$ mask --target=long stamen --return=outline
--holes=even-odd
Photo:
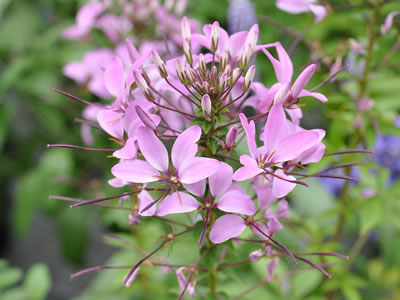
[[[119,149],[109,149],[93,148],[81,146],[65,144],[47,144],[47,148],[65,148],[79,150],[95,151],[102,152],[113,152],[115,151]]]
[[[208,209],[206,215],[205,221],[204,222],[204,226],[200,239],[198,246],[198,248],[201,248],[203,244],[207,230],[209,219],[210,213],[210,209]]]
[[[256,229],[258,231],[264,236],[272,242],[278,247],[285,253],[288,255],[293,262],[294,264],[298,264],[292,252],[282,244],[275,240],[271,237],[265,233],[257,226],[253,223],[252,225],[251,223],[251,227]]]
[[[342,71],[347,68],[347,64],[342,65],[337,71],[332,74],[325,80],[316,86],[309,90],[312,92],[317,89],[319,88],[333,79]]]
[[[104,198],[100,198],[89,200],[84,200],[73,198],[69,198],[57,196],[50,196],[49,199],[60,200],[68,199],[71,200],[75,200],[77,203],[69,206],[72,208],[84,205],[96,203],[108,200],[119,198],[136,193],[138,192],[136,191],[132,192],[128,192],[118,195],[108,197]]]
[[[263,170],[266,172],[266,173],[278,178],[285,181],[297,184],[300,184],[304,186],[309,187],[309,185],[302,181],[296,180],[292,180],[284,178],[283,177],[278,175],[273,172],[271,172],[266,169]]]
[[[166,190],[159,198],[148,205],[142,210],[139,212],[142,213],[146,211],[156,204],[158,202],[165,198],[170,190],[170,188],[169,186]]]
[[[52,88],[52,91],[56,92],[73,100],[84,104],[87,105],[93,105],[98,106],[104,108],[104,106],[100,104],[96,103],[92,103],[82,99],[78,97],[63,91],[59,90],[55,88]]]
[[[131,267],[132,266],[95,266],[97,267],[93,267],[85,269],[75,273],[70,276],[71,279],[87,274],[92,272],[96,272],[101,270],[110,269],[127,269]]]
[[[332,277],[331,274],[330,274],[320,266],[309,260],[299,256],[295,255],[295,257],[304,262],[310,265],[321,272],[322,273],[327,277],[330,278]]]
[[[369,150],[357,149],[350,149],[352,150],[347,150],[336,152],[325,154],[323,155],[326,156],[338,155],[347,154],[357,153],[362,154],[374,154],[374,151]]]

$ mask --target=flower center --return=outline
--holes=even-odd
[[[170,179],[171,182],[175,184],[176,184],[180,181],[179,180],[176,176],[171,176]]]

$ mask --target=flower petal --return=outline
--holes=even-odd
[[[293,65],[290,58],[288,54],[283,47],[279,42],[276,42],[276,45],[275,45],[279,60],[275,59],[266,49],[261,49],[271,62],[274,68],[277,80],[281,83],[291,82],[293,74]]]
[[[299,98],[307,96],[310,96],[315,98],[321,101],[322,102],[327,102],[328,100],[326,96],[320,93],[313,92],[309,92],[309,91],[303,89],[299,94],[297,97]]]
[[[136,146],[135,141],[133,138],[129,138],[126,142],[123,148],[120,149],[114,152],[113,151],[113,156],[122,159],[132,159],[136,158],[137,151],[137,147]]]
[[[274,176],[273,180],[272,187],[273,196],[277,198],[281,198],[287,195],[288,194],[295,188],[296,184],[285,180],[279,179],[280,178]],[[287,175],[280,169],[276,171],[275,172],[276,175],[286,179],[289,180],[295,180],[297,179],[293,176]]]
[[[140,150],[145,158],[152,166],[160,171],[164,172],[168,171],[168,154],[167,150],[163,144],[156,136],[153,130],[149,128],[145,127],[141,127],[138,131],[138,142]]]
[[[204,179],[197,182],[190,184],[183,184],[184,188],[191,193],[197,196],[202,197],[203,197],[205,191],[206,185],[206,180]]]
[[[105,85],[109,93],[115,97],[119,97],[124,92],[125,80],[124,73],[123,64],[120,58],[118,57],[114,57],[108,64],[105,70],[104,77],[104,79]]]
[[[263,171],[258,165],[255,159],[254,159],[247,155],[241,155],[240,160],[240,161],[244,166],[238,169],[232,176],[233,180],[238,181],[243,181],[253,177],[263,172]]]
[[[185,184],[189,184],[197,182],[204,179],[208,177],[216,172],[220,165],[219,161],[214,159],[199,157],[194,157],[193,159],[187,160],[185,162],[181,167],[181,168],[178,172],[178,177],[181,182]]]
[[[185,160],[193,158],[197,152],[198,149],[197,142],[200,138],[201,134],[201,129],[197,124],[188,128],[178,136],[172,148],[171,155],[172,161],[175,168],[179,170],[182,165],[185,161]]]
[[[139,206],[139,214],[143,216],[153,216],[156,210],[156,206],[154,205],[142,213],[141,212],[141,211],[154,201],[152,197],[147,191],[143,190],[138,195],[139,201],[140,199]]]
[[[134,159],[132,160],[126,160],[122,161],[117,164],[111,169],[111,173],[117,178],[131,182],[140,183],[144,183],[157,181],[160,179],[154,176],[161,174],[147,162],[142,160]]]
[[[211,241],[215,244],[221,243],[238,236],[246,229],[246,225],[243,219],[239,216],[231,214],[226,215],[222,216],[216,220],[211,229],[209,237]]]
[[[221,162],[220,166],[216,172],[212,175],[209,178],[210,191],[212,195],[212,196],[217,197],[224,193],[231,185],[232,183],[232,179],[233,171],[232,167],[225,163]]]
[[[244,192],[246,191],[239,192],[236,190],[229,190],[221,196],[217,204],[217,208],[226,212],[237,213],[239,214],[250,215],[254,214],[256,212],[256,208],[249,195]]]
[[[176,192],[163,199],[157,210],[157,215],[160,216],[168,215],[169,214],[184,213],[193,211],[199,208],[200,206],[194,197],[186,193],[182,192]]]
[[[276,199],[273,195],[272,192],[272,187],[266,186],[264,187],[257,187],[256,190],[258,202],[258,208],[260,209],[264,209],[269,207]]]
[[[250,155],[254,158],[256,158],[257,152],[257,148],[255,138],[256,131],[255,130],[255,124],[252,120],[249,124],[246,117],[242,112],[239,116],[241,123],[246,135],[246,139]]]
[[[123,126],[122,117],[123,117],[122,113],[113,111],[114,110],[108,109],[103,109],[98,112],[97,116],[97,120],[102,129],[109,134],[114,137],[121,140],[123,139]]]
[[[277,103],[272,106],[268,116],[268,119],[264,128],[263,138],[267,153],[271,154],[276,151],[281,142],[289,133],[289,129],[285,113],[283,108],[282,103]]]

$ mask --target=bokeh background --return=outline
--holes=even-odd
[[[128,289],[122,286],[123,271],[107,271],[70,280],[69,275],[83,268],[103,264],[107,261],[117,264],[133,264],[140,254],[132,248],[107,238],[106,234],[119,232],[128,236],[137,229],[129,228],[126,213],[92,207],[69,208],[68,204],[48,199],[49,195],[62,195],[86,199],[116,194],[106,183],[111,177],[109,170],[114,162],[102,153],[46,148],[47,143],[82,144],[79,124],[73,120],[81,116],[82,106],[52,91],[55,87],[92,101],[98,100],[87,89],[78,87],[61,73],[63,66],[72,60],[80,60],[86,51],[103,45],[101,40],[91,43],[63,40],[60,33],[74,22],[76,11],[86,2],[75,0],[49,0],[21,1],[1,0],[0,5],[0,183],[1,188],[0,217],[0,299],[157,299],[174,299],[177,285],[173,273],[165,275],[149,270],[137,284]],[[374,47],[366,97],[373,100],[374,106],[362,114],[355,98],[359,84],[356,65],[364,59],[362,55],[354,58],[354,69],[339,73],[336,81],[326,84],[319,90],[330,98],[327,105],[308,100],[303,127],[327,129],[327,153],[357,147],[375,150],[375,155],[353,155],[338,162],[365,161],[369,163],[351,171],[359,179],[356,184],[347,185],[347,201],[341,201],[343,182],[313,180],[310,188],[298,187],[290,199],[293,216],[282,233],[277,236],[292,249],[333,249],[350,256],[350,260],[332,267],[333,278],[325,281],[315,269],[297,272],[277,282],[259,289],[243,299],[270,299],[327,299],[333,295],[334,299],[400,299],[400,180],[400,129],[395,125],[400,108],[400,55],[393,46],[400,43],[400,28],[397,22],[386,35],[378,35]],[[328,1],[334,11],[319,24],[313,24],[313,14],[291,15],[276,8],[273,0],[255,0],[256,15],[260,17],[260,42],[265,43],[279,41],[290,51],[296,75],[311,61],[318,63],[318,71],[308,86],[314,86],[327,78],[334,63],[341,59],[345,62],[350,56],[350,38],[366,46],[368,39],[368,22],[373,14],[368,0]],[[232,22],[228,15],[229,2],[225,0],[190,1],[186,14],[206,24],[218,20],[225,29]],[[263,276],[262,265],[239,268],[229,274],[241,283],[234,286],[226,284],[224,289],[240,291],[249,286],[252,279]],[[263,83],[274,84],[275,77],[270,64],[262,54],[257,56],[258,77]],[[158,236],[163,229],[150,223],[147,228],[136,233],[142,248],[149,249],[155,241],[148,236]],[[381,7],[379,22],[391,11],[400,10],[400,5],[396,0]],[[333,240],[339,215],[345,219],[343,230],[337,240]],[[178,245],[175,255],[183,254],[189,262],[195,254]],[[98,132],[95,146],[106,147],[110,142]],[[337,157],[332,157],[313,167],[317,170],[337,161]],[[288,273],[294,268],[288,264],[282,269]],[[358,135],[357,143],[352,145],[353,135]],[[349,2],[357,8],[348,8]]]

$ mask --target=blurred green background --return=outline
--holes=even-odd
[[[165,226],[148,222],[138,229],[129,228],[127,213],[90,207],[70,209],[68,204],[47,199],[49,195],[63,195],[85,199],[117,194],[106,182],[111,176],[109,170],[114,162],[102,153],[45,148],[48,143],[82,144],[79,125],[73,120],[81,115],[82,106],[50,91],[55,87],[89,100],[97,100],[91,93],[62,75],[62,67],[70,61],[81,59],[85,52],[102,45],[60,39],[62,31],[74,22],[76,12],[85,1],[69,0],[46,0],[22,1],[0,0],[0,181],[2,196],[0,215],[0,254],[0,299],[66,299],[80,295],[80,299],[167,299],[175,299],[179,293],[174,272],[164,273],[149,268],[140,275],[140,280],[127,289],[122,286],[122,279],[127,270],[113,270],[69,280],[71,274],[85,267],[104,264],[107,260],[110,265],[130,265],[141,257],[141,253],[122,243],[103,238],[105,233],[117,233],[128,239],[133,233],[143,249],[152,249],[155,238],[166,231]],[[400,299],[400,181],[396,180],[389,186],[390,169],[371,162],[358,169],[359,183],[350,188],[345,206],[318,181],[314,180],[308,190],[299,186],[290,198],[292,216],[284,231],[276,236],[295,251],[337,251],[347,255],[354,254],[349,261],[341,262],[330,269],[333,278],[325,281],[315,269],[299,272],[258,289],[242,299],[326,299],[333,290],[335,299]],[[352,98],[358,87],[357,77],[342,71],[337,81],[323,86],[319,91],[329,97],[327,105],[308,99],[303,124],[306,128],[322,128],[327,130],[327,153],[360,145],[373,150],[378,133],[400,137],[400,130],[393,123],[400,110],[400,57],[397,51],[385,64],[384,58],[395,43],[400,41],[398,25],[383,36],[379,36],[374,46],[367,95],[375,104],[371,111],[362,115],[362,124],[357,145],[350,145],[355,131],[354,122],[358,116],[357,104]],[[348,39],[352,38],[365,45],[367,41],[367,24],[372,15],[367,1],[351,1],[358,9],[341,9],[348,1],[329,1],[334,10],[323,22],[313,25],[313,14],[290,15],[276,8],[274,1],[256,0],[256,14],[270,18],[260,22],[260,40],[263,44],[279,40],[289,50],[300,34],[306,32],[292,55],[296,77],[311,60],[319,63],[319,68],[308,87],[314,86],[329,77],[329,68],[338,57],[346,58],[349,52]],[[264,276],[266,266],[260,262],[227,272],[221,280],[221,289],[227,296],[239,293]],[[227,26],[227,1],[204,0],[200,2],[190,1],[187,15],[207,24],[217,19],[223,27]],[[271,85],[275,79],[271,66],[263,55],[258,55],[257,66],[261,82]],[[188,252],[188,243],[176,244],[170,261],[184,256],[187,264],[197,257],[195,246]],[[338,162],[332,157],[313,167],[316,171],[329,164],[371,159],[367,156],[354,155]],[[346,222],[338,244],[329,239],[335,233],[337,217],[343,212]],[[400,3],[393,1],[381,8],[380,22],[391,11],[400,10]],[[110,142],[97,132],[96,147],[106,147]],[[279,272],[285,274],[294,267],[287,262],[280,263]],[[362,195],[366,188],[374,189],[377,193],[370,198]],[[246,253],[247,249],[238,249],[238,253]]]

